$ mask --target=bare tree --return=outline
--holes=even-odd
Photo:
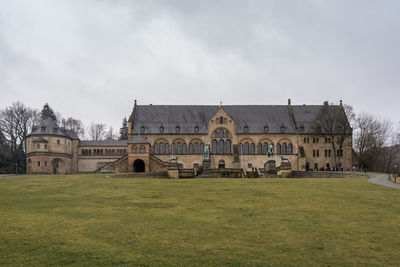
[[[370,169],[375,170],[376,168],[378,158],[382,156],[383,149],[384,145],[388,142],[390,136],[391,126],[392,128],[391,122],[383,119],[376,119],[373,115],[366,113],[360,113],[356,120],[357,128],[354,137],[354,145],[360,161],[359,163],[361,168],[366,168]]]
[[[108,140],[115,140],[117,139],[117,135],[114,131],[113,127],[111,126],[110,126],[106,134],[106,135],[105,139]]]
[[[328,102],[325,102],[319,114],[315,118],[313,122],[312,127],[315,131],[325,135],[325,137],[330,139],[332,145],[335,164],[337,165],[341,163],[340,162],[342,156],[343,147],[346,136],[350,136],[352,133],[352,129],[349,122],[346,111],[352,116],[353,112],[353,108],[350,106],[345,106],[346,108],[341,104],[339,105],[328,104]]]
[[[105,124],[97,123],[93,123],[93,121],[89,127],[89,133],[88,131],[89,137],[92,140],[98,141],[96,140],[103,140],[105,136],[106,132],[105,134],[106,125]]]
[[[68,130],[70,130],[74,132],[78,135],[79,138],[83,138],[85,133],[84,126],[81,120],[75,119],[71,117],[66,118],[68,119],[62,118],[61,121],[61,126]]]
[[[30,108],[19,102],[15,102],[9,107],[4,108],[6,109],[0,111],[0,126],[2,133],[2,137],[7,144],[9,151],[10,158],[10,162],[17,164],[17,167],[25,167],[26,136],[28,135],[28,131],[37,120],[39,116],[39,112]]]

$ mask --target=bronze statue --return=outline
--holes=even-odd
[[[273,145],[271,144],[269,144],[267,152],[269,159],[273,159],[274,152],[273,149]]]
[[[290,162],[289,159],[281,155],[281,159],[283,163],[285,161]]]
[[[209,149],[209,145],[205,144],[207,145],[204,145],[204,158],[205,160],[209,160],[210,159],[209,156],[210,151]]]

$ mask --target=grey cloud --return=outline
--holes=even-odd
[[[118,128],[122,116],[129,114],[134,98],[145,104],[216,104],[222,101],[227,104],[284,104],[289,97],[297,104],[308,103],[337,102],[341,99],[355,106],[357,111],[371,111],[371,106],[381,106],[373,112],[397,121],[399,90],[399,19],[396,13],[400,6],[398,1],[182,1],[20,1],[0,1],[0,89],[3,96],[0,100],[0,107],[18,100],[39,108],[46,100],[66,116],[82,118],[85,122],[100,121]]]

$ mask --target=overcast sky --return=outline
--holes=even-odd
[[[366,111],[398,123],[400,110],[400,1],[348,0],[232,1],[181,0],[177,1],[56,0],[40,1],[0,0],[0,110],[16,101],[20,101],[31,107],[41,108],[45,102],[64,115],[79,118],[87,125],[91,122],[101,122],[119,129],[123,116],[129,116],[136,98],[139,104],[217,104],[221,101],[225,104],[287,104],[287,99],[292,98],[292,104],[322,104],[324,99],[337,104],[340,99],[353,106],[357,112]]]

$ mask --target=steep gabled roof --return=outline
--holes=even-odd
[[[222,107],[225,112],[233,119],[236,124],[236,133],[315,133],[316,129],[313,123],[315,119],[322,111],[323,105],[227,105]],[[132,134],[207,134],[207,124],[214,115],[216,114],[220,107],[215,105],[136,105],[134,117],[131,114],[132,122]],[[338,105],[329,105],[329,108],[338,109],[338,112],[342,112],[342,107]]]

